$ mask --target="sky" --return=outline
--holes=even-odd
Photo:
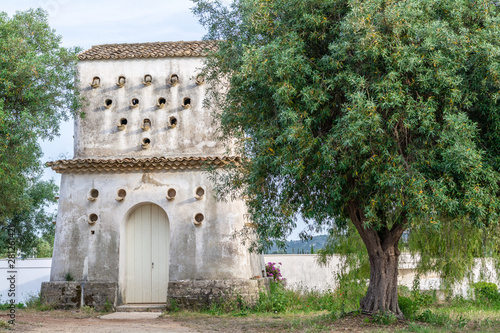
[[[11,16],[17,11],[22,11],[32,8],[42,8],[47,11],[50,26],[55,29],[57,34],[62,36],[62,47],[73,47],[78,46],[85,50],[93,45],[123,43],[130,43],[201,40],[206,32],[191,11],[192,2],[188,0],[87,0],[0,0],[0,10]],[[68,159],[73,157],[73,121],[61,123],[60,136],[51,141],[40,142],[44,153],[43,162],[52,161],[59,159]],[[47,167],[44,172],[44,179],[54,179],[59,186],[61,176]],[[300,228],[291,234],[289,239],[298,239]]]

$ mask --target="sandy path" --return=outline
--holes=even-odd
[[[16,314],[16,324],[14,330],[21,332],[36,332],[40,333],[53,332],[78,333],[106,333],[117,332],[121,333],[144,332],[148,333],[165,332],[180,333],[199,332],[175,322],[168,318],[144,319],[124,320],[125,319],[111,320],[106,320],[94,317],[89,317],[84,314],[73,312],[57,312],[53,311],[47,312],[30,312],[18,311]],[[7,320],[6,315],[2,315],[0,319]]]

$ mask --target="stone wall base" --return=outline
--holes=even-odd
[[[171,309],[177,307],[184,309],[195,309],[205,307],[215,302],[226,300],[234,300],[241,299],[246,305],[254,305],[258,298],[260,291],[268,290],[270,278],[260,278],[258,279],[239,279],[217,280],[197,280],[169,281],[168,285],[167,302],[167,309]]]
[[[84,305],[94,308],[99,311],[105,310],[109,311],[114,309],[116,304],[117,290],[117,283],[109,282],[88,282],[84,283],[75,281],[68,282],[64,281],[59,281],[55,282],[43,282],[41,288],[41,299],[43,303],[47,303],[55,308],[64,309],[80,308],[82,297],[82,286],[83,288],[83,301]]]

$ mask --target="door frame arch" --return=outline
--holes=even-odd
[[[166,221],[168,226],[169,232],[169,243],[171,244],[170,240],[172,235],[171,234],[171,227],[170,218],[168,214],[164,208],[159,204],[155,202],[149,201],[142,201],[131,206],[125,214],[120,224],[119,256],[119,269],[118,292],[117,299],[119,304],[127,304],[126,296],[127,280],[127,223],[132,215],[136,210],[142,206],[146,205],[150,205],[157,206],[166,216]],[[169,251],[168,266],[170,266],[170,254],[171,250],[169,245],[168,253]],[[168,271],[170,267],[167,267]]]

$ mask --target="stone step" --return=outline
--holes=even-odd
[[[150,304],[129,304],[121,305],[116,307],[116,312],[161,312],[165,310],[166,308],[166,304],[164,303],[154,303]]]

